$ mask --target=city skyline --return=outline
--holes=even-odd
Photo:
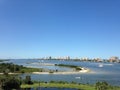
[[[107,58],[97,57],[93,57],[91,58],[87,56],[81,56],[83,57],[79,56],[73,56],[75,57],[67,56],[59,56],[61,55],[57,56],[49,56],[51,55],[47,56],[35,57],[19,58],[12,58],[14,57],[10,58],[12,57],[4,58],[0,58],[1,59],[54,59],[52,60],[57,59],[64,60],[68,59],[66,60],[73,59],[78,59],[83,60],[81,59],[88,60],[95,60],[93,59],[105,60],[114,59],[112,58],[116,59],[116,58],[120,60],[119,57],[120,59],[120,57],[116,56],[111,56]]]
[[[54,57],[50,56],[43,56],[45,57],[33,58],[30,59],[46,59],[53,60],[51,59],[55,60],[54,59],[67,60],[73,59],[86,60],[120,60],[119,57],[115,56],[112,56],[108,58],[104,58],[96,57],[92,58],[86,57],[81,57],[75,56],[77,57],[64,56],[58,56]]]
[[[85,57],[93,58],[96,57],[104,58],[108,58],[112,56],[116,56],[120,57],[120,37],[119,39],[120,31],[120,11],[119,13],[120,7],[120,1],[118,0],[99,0],[101,1],[93,0],[37,0],[35,1],[31,0],[27,1],[23,0],[18,1],[10,0],[12,1],[6,0],[1,0],[0,3],[0,13],[1,11],[0,18],[0,58],[37,58],[45,56],[51,56],[55,57],[56,56]]]

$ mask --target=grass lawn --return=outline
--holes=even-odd
[[[53,83],[40,83],[40,87],[51,87],[64,88],[74,88],[80,90],[78,89],[83,90],[95,90],[95,86],[93,85],[87,85],[79,84],[81,85],[77,84],[69,84],[65,83],[67,84]],[[35,88],[39,87],[39,83],[35,83],[32,85],[27,85],[25,84],[21,85],[21,88]],[[106,89],[109,90],[120,90],[120,87],[117,87],[113,86],[112,88]]]
[[[82,85],[74,84],[66,84],[52,83],[40,83],[40,86],[43,87],[51,87],[64,88],[73,88],[87,90],[95,90],[95,87],[92,85],[93,86],[89,85],[84,85],[80,84]],[[36,83],[32,85],[24,85],[26,84],[22,85],[21,84],[21,88],[34,88],[39,87],[39,83]]]

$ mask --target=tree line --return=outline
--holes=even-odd
[[[34,68],[29,68],[25,67],[22,65],[18,65],[11,63],[0,63],[0,73],[6,73],[10,72],[15,73],[22,73],[35,72],[36,70],[36,72],[41,70],[42,69]]]

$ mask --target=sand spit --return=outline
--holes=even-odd
[[[86,73],[90,72],[90,70],[86,68],[82,68],[82,70],[78,71],[64,71],[58,72],[60,71],[51,73],[49,72],[33,72],[33,74],[75,74]]]

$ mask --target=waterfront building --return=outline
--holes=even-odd
[[[66,56],[66,60],[70,60],[70,56]]]
[[[115,56],[113,56],[109,58],[109,62],[119,62],[119,57]]]
[[[102,62],[102,59],[100,58],[94,58],[93,61],[96,62]]]
[[[49,60],[53,59],[51,58],[53,57],[49,56]]]
[[[89,58],[85,57],[80,59],[82,59],[82,61],[88,61]]]

